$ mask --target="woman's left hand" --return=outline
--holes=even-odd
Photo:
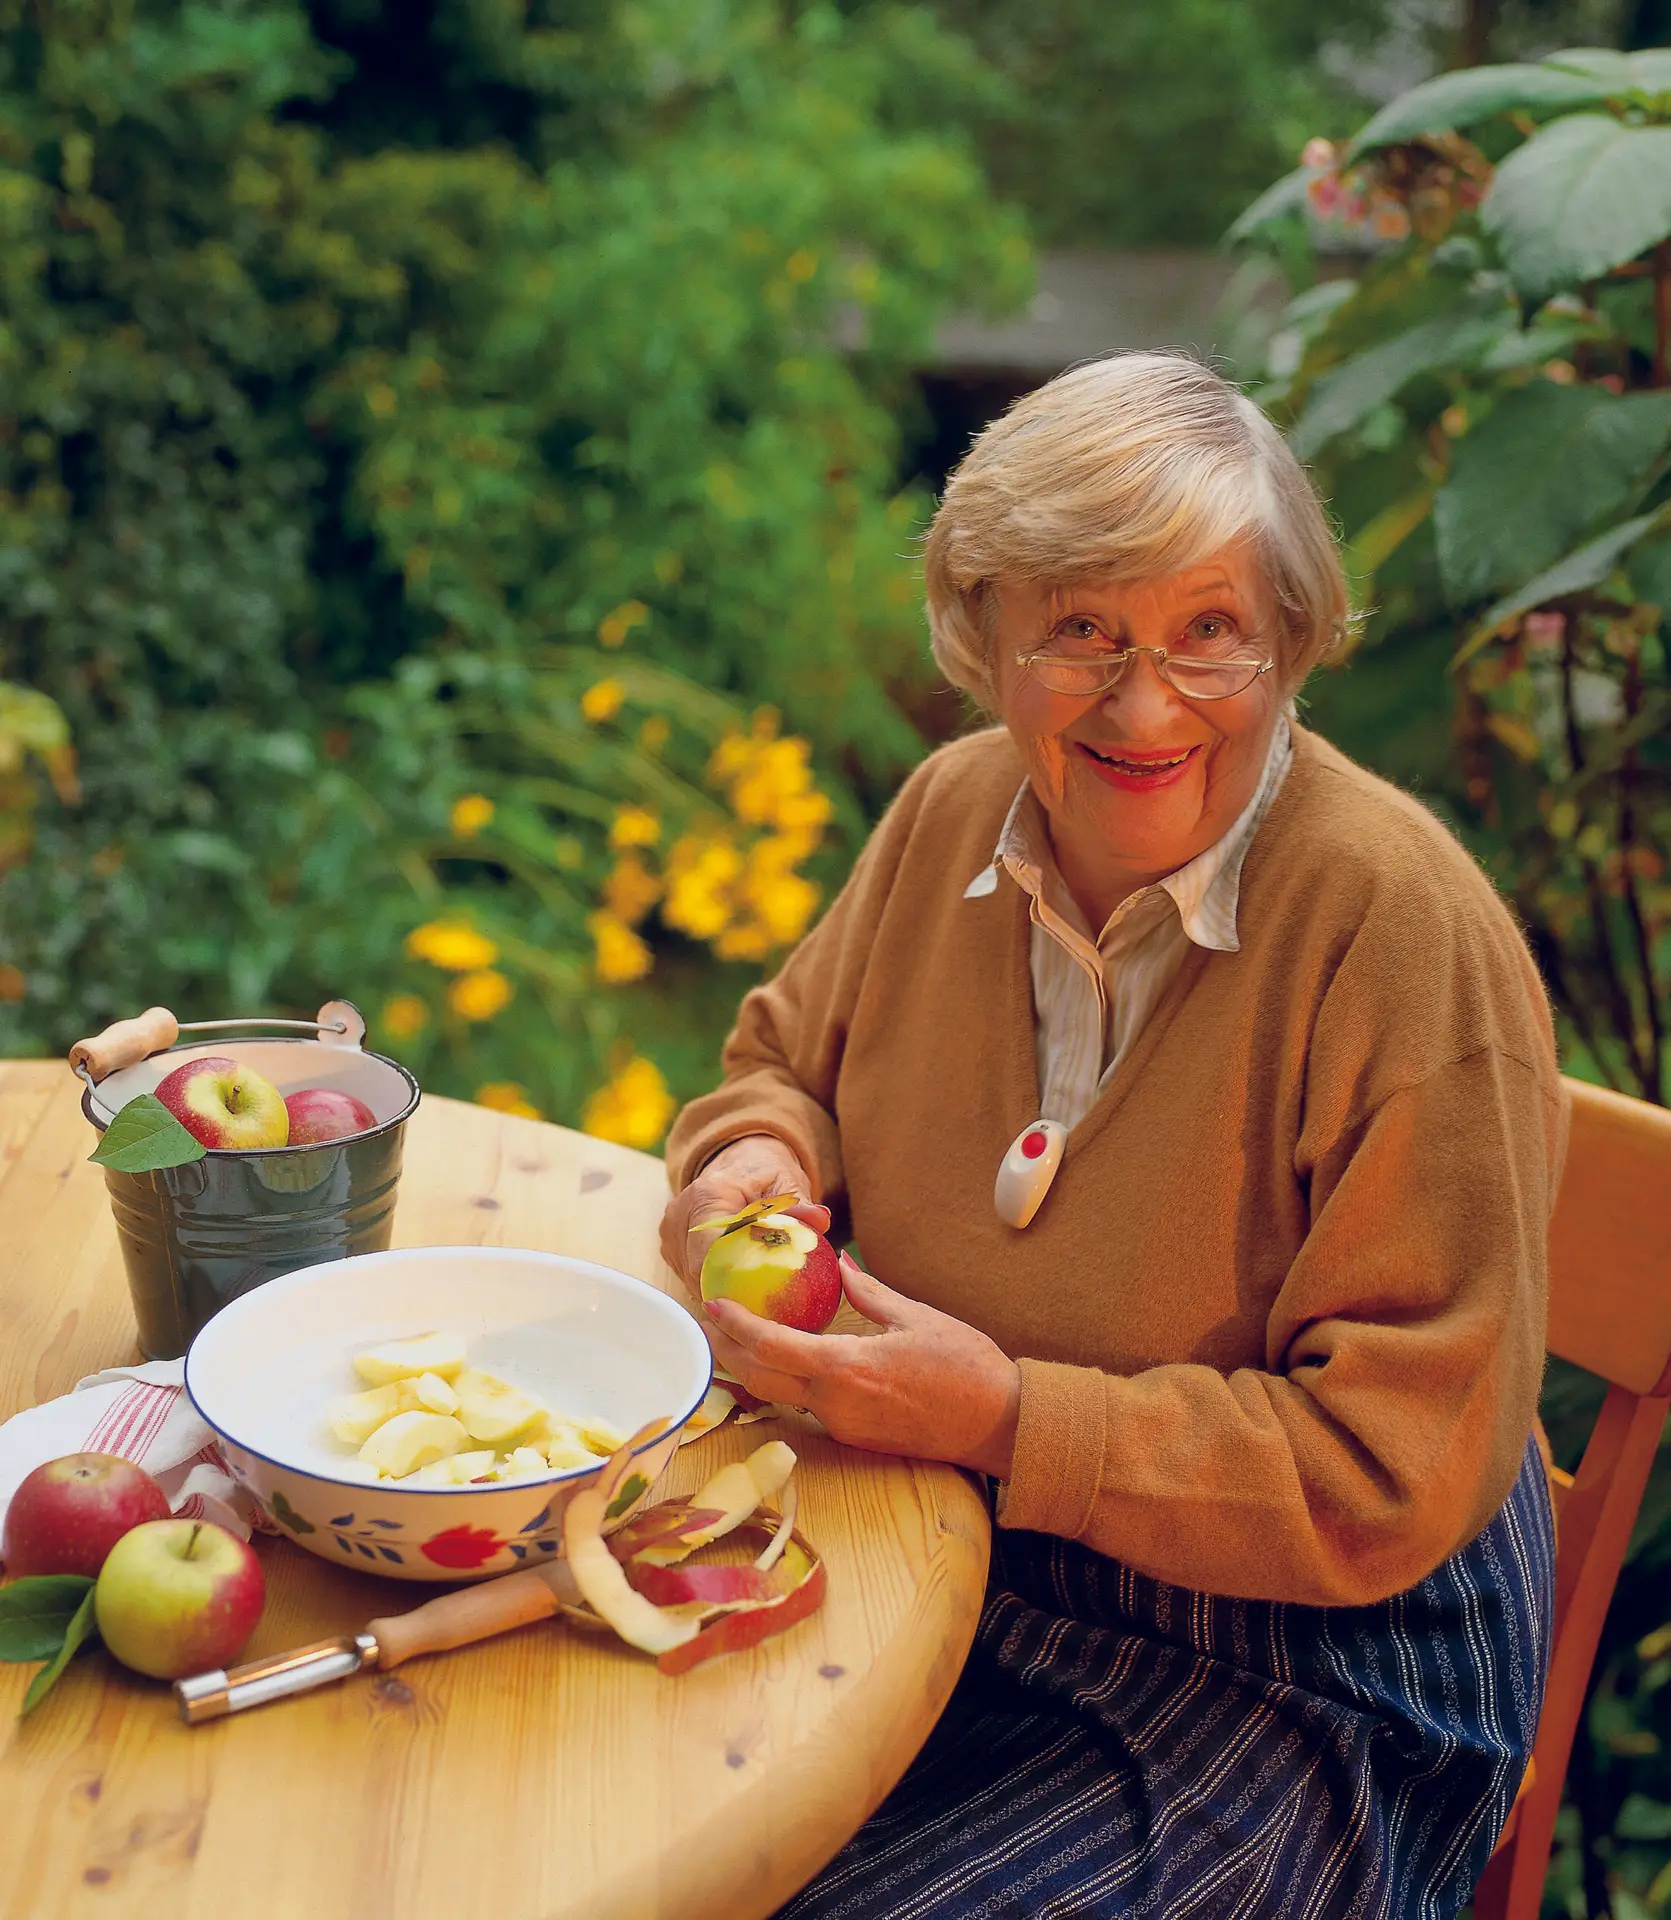
[[[877,1336],[805,1333],[765,1320],[730,1300],[705,1301],[706,1331],[718,1365],[758,1398],[807,1408],[838,1441],[863,1449],[945,1461],[1007,1479],[1011,1469],[1020,1403],[1020,1370],[988,1337],[959,1320],[897,1293],[864,1272],[844,1252],[841,1263],[845,1296],[864,1317],[884,1330]]]

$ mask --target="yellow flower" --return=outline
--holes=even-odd
[[[650,971],[653,963],[650,949],[640,936],[615,913],[604,911],[589,915],[586,924],[595,941],[595,970],[600,981],[607,984],[618,984],[642,977]]]
[[[610,829],[609,844],[616,849],[653,846],[660,837],[660,821],[654,813],[640,806],[630,805],[618,810]]]
[[[27,980],[21,971],[13,965],[0,966],[0,1002],[15,1004],[23,1000],[27,992]]]
[[[636,1055],[586,1101],[582,1116],[582,1129],[596,1137],[641,1149],[650,1149],[661,1140],[678,1106],[654,1061]]]
[[[649,617],[649,610],[643,602],[634,599],[624,603],[605,616],[598,628],[598,638],[605,648],[618,648],[624,643],[633,627],[644,623]]]
[[[586,719],[595,724],[607,722],[618,713],[625,700],[625,689],[619,680],[607,678],[594,684],[583,693],[580,700],[581,711]]]
[[[667,889],[661,915],[666,924],[701,940],[710,939],[726,925],[733,913],[731,889],[742,870],[742,858],[735,846],[720,837],[689,834],[681,836],[669,851],[665,879]]]
[[[828,823],[832,812],[832,802],[827,794],[815,788],[809,791],[784,794],[778,801],[773,822],[782,829],[808,829],[821,828]]]
[[[604,902],[609,911],[629,926],[637,926],[661,893],[661,884],[645,867],[636,854],[629,854],[618,860],[606,879],[602,890]]]
[[[459,798],[452,807],[450,819],[452,831],[458,838],[470,838],[490,824],[495,814],[495,805],[488,797],[478,794],[469,794]]]
[[[809,922],[820,898],[818,887],[800,875],[788,872],[765,875],[747,889],[748,901],[776,944],[785,945],[799,938]]]
[[[514,992],[512,984],[502,973],[491,969],[483,969],[462,974],[448,989],[448,1004],[459,1017],[472,1022],[484,1022],[493,1019],[510,1002]]]
[[[758,961],[767,958],[774,943],[769,929],[757,921],[753,921],[725,929],[713,943],[715,953],[722,959]]]
[[[817,256],[808,249],[799,249],[790,256],[785,265],[785,271],[789,279],[796,284],[801,284],[811,279],[817,268]]]
[[[739,818],[753,825],[774,822],[782,802],[805,795],[812,786],[809,743],[794,737],[767,742],[758,749],[752,767],[732,784],[731,803]]]
[[[416,995],[407,993],[394,996],[385,1004],[382,1015],[382,1025],[385,1032],[395,1039],[412,1038],[427,1024],[429,1013],[426,1003]]]
[[[543,1119],[541,1111],[529,1102],[525,1089],[517,1083],[495,1082],[479,1086],[474,1097],[475,1103],[491,1110],[533,1119]]]
[[[445,970],[463,973],[490,967],[499,955],[496,944],[465,923],[454,921],[435,921],[416,928],[406,937],[405,948],[408,955]]]
[[[652,715],[644,721],[638,736],[638,744],[646,753],[655,754],[665,747],[670,737],[671,730],[669,722],[662,715]]]
[[[559,868],[568,871],[576,870],[584,863],[585,851],[582,841],[572,835],[564,835],[556,838],[553,843],[553,857]]]

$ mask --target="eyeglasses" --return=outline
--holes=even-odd
[[[1112,689],[1138,654],[1150,655],[1161,678],[1177,692],[1197,702],[1227,699],[1244,692],[1275,665],[1271,658],[1245,657],[1213,658],[1144,646],[1130,646],[1093,657],[1036,652],[1016,654],[1016,664],[1033,674],[1048,691],[1078,697],[1101,696]]]

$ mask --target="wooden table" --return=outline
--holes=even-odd
[[[547,1624],[192,1730],[178,1721],[168,1689],[128,1674],[101,1652],[82,1657],[27,1722],[14,1718],[30,1668],[0,1667],[0,1915],[16,1920],[119,1914],[186,1920],[558,1920],[765,1916],[807,1880],[872,1810],[914,1755],[946,1700],[973,1635],[988,1561],[988,1519],[973,1486],[956,1470],[859,1454],[787,1422],[727,1427],[681,1451],[664,1490],[688,1492],[712,1469],[780,1431],[802,1455],[800,1524],[826,1555],[831,1582],[825,1609],[784,1636],[671,1681],[616,1641]],[[61,1063],[0,1062],[0,1416],[66,1391],[82,1375],[136,1356],[134,1327],[108,1204],[74,1079]],[[666,1179],[660,1161],[561,1129],[431,1097],[409,1125],[396,1244],[506,1244],[558,1250],[606,1263],[675,1291],[655,1244]],[[411,1586],[335,1568],[284,1541],[260,1541],[270,1598],[251,1655],[349,1630],[421,1597]]]

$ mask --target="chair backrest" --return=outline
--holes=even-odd
[[[1573,1115],[1568,1155],[1550,1231],[1550,1352],[1606,1379],[1610,1389],[1575,1475],[1559,1475],[1555,1633],[1549,1682],[1527,1782],[1474,1899],[1475,1920],[1536,1920],[1564,1777],[1604,1620],[1671,1405],[1671,1111],[1568,1080]]]

